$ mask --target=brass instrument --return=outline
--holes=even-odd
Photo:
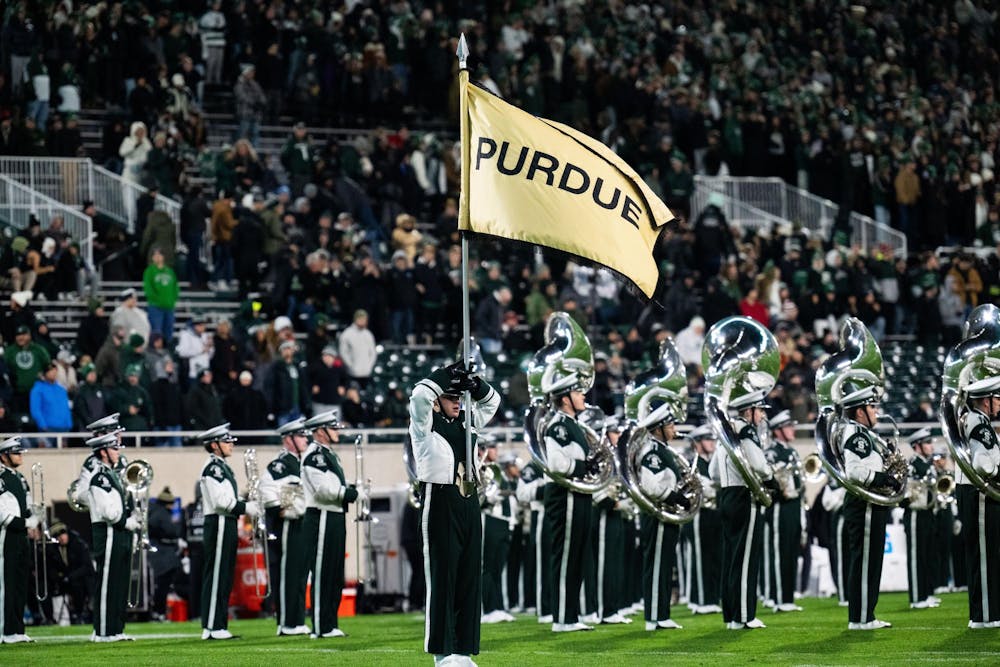
[[[412,446],[412,440],[408,431],[404,439],[403,454],[404,467],[407,473],[408,483],[407,492],[409,505],[415,509],[420,509],[422,506],[422,491],[421,484],[417,476],[416,467]]]
[[[954,491],[955,485],[955,477],[948,473],[945,473],[938,476],[932,488],[936,501],[940,504],[945,504],[950,501],[951,496]]]
[[[48,582],[48,571],[46,545],[52,543],[57,543],[50,533],[48,519],[48,509],[45,498],[44,471],[41,463],[35,462],[31,468],[31,478],[32,514],[39,518],[38,530],[39,534],[33,545],[36,599],[40,602],[44,601],[49,597]]]
[[[279,507],[283,510],[293,508],[296,504],[301,505],[305,502],[305,496],[304,487],[299,483],[282,484],[279,491]]]
[[[718,322],[708,331],[702,351],[703,367],[705,371],[705,411],[707,419],[756,502],[766,507],[772,504],[770,493],[763,487],[764,480],[752,468],[728,416],[730,403],[735,399],[756,391],[770,390],[776,382],[780,367],[780,357],[774,336],[763,325],[747,317],[729,317]]]
[[[135,608],[148,597],[150,585],[148,574],[146,552],[156,552],[157,548],[150,543],[148,528],[148,510],[149,490],[153,480],[153,470],[149,462],[138,459],[129,463],[122,473],[127,492],[133,499],[134,511],[140,522],[138,534],[134,536],[130,562],[130,582],[127,601],[130,608]],[[133,574],[138,572],[138,578]]]
[[[822,483],[826,481],[827,477],[822,461],[818,453],[813,452],[808,455],[802,463],[803,478],[806,482],[813,483]]]
[[[851,423],[842,413],[842,400],[845,395],[845,386],[871,388],[876,397],[880,396],[884,383],[882,354],[875,339],[860,320],[851,317],[844,322],[840,334],[840,351],[829,356],[818,369],[815,381],[816,395],[820,413],[815,432],[819,457],[827,474],[840,485],[867,502],[885,506],[897,505],[906,495],[906,481],[909,475],[909,464],[900,452],[896,442],[897,435],[888,441],[876,433],[873,427],[870,432],[876,450],[882,457],[884,472],[896,482],[884,488],[866,487],[848,479],[845,471],[843,446],[844,433]]]
[[[356,574],[358,585],[364,584],[361,567],[361,554],[365,552],[367,561],[371,564],[370,555],[371,543],[372,539],[371,530],[372,525],[378,523],[378,519],[371,514],[371,503],[370,499],[372,484],[371,478],[365,478],[364,461],[363,438],[360,434],[354,439],[356,471],[356,479],[355,484],[359,494],[356,510],[355,522],[356,530]],[[361,523],[365,523],[366,543],[362,545],[361,534]]]
[[[802,490],[800,486],[796,486],[795,481],[796,476],[802,479],[803,466],[802,462],[796,458],[792,463],[782,462],[772,464],[772,469],[775,480],[778,483],[783,499],[791,499],[799,496]]]
[[[267,530],[265,517],[262,511],[258,517],[254,518],[251,533],[252,550],[255,554],[259,551],[263,553],[265,575],[263,585],[259,572],[255,577],[255,586],[258,597],[270,597],[272,590],[270,576],[270,563],[267,542],[277,538]],[[263,509],[263,503],[261,499],[259,468],[255,448],[249,448],[243,452],[244,464],[248,487],[246,498],[247,502],[255,502]]]
[[[685,367],[671,340],[666,338],[661,345],[659,359],[654,367],[636,377],[625,391],[625,415],[635,425],[620,436],[617,447],[618,465],[625,489],[638,507],[662,522],[674,524],[682,524],[692,520],[701,506],[703,494],[701,480],[696,468],[668,445],[666,449],[674,465],[681,473],[676,492],[683,496],[686,502],[674,504],[648,495],[640,485],[640,468],[642,456],[657,442],[648,429],[668,419],[676,423],[684,422],[687,414],[687,383]]]
[[[960,423],[969,412],[967,388],[973,383],[1000,375],[1000,308],[992,304],[985,304],[977,307],[970,313],[964,327],[964,338],[948,352],[944,364],[940,417],[945,438],[955,463],[973,485],[993,500],[1000,501],[1000,477],[985,478],[972,466],[971,446],[962,433]]]
[[[77,501],[76,497],[79,489],[80,480],[76,478],[69,486],[67,492],[67,504],[74,512],[88,512],[89,508],[85,503]]]
[[[580,326],[566,312],[555,312],[548,320],[545,331],[545,345],[533,357],[528,369],[528,385],[533,404],[525,416],[525,439],[532,457],[553,481],[573,491],[590,494],[598,492],[617,476],[616,454],[603,436],[603,425],[597,430],[582,421],[578,422],[583,430],[587,439],[589,472],[579,479],[552,470],[548,465],[545,442],[545,433],[553,420],[560,418],[560,413],[544,402],[551,393],[575,387],[584,392],[588,391],[593,383],[593,354],[590,342]]]

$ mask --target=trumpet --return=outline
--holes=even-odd
[[[131,576],[127,600],[129,608],[136,608],[140,602],[140,598],[145,599],[148,595],[149,583],[147,579],[146,552],[156,552],[157,548],[150,543],[148,527],[148,510],[149,491],[154,477],[152,466],[146,461],[138,459],[128,464],[122,475],[128,494],[132,497],[135,510],[140,522],[138,534],[133,539],[133,545],[130,562],[130,573],[138,572],[138,578]]]
[[[260,550],[263,554],[265,575],[263,587],[259,573],[255,578],[255,586],[258,597],[267,597],[271,595],[270,567],[269,552],[267,542],[276,539],[276,536],[270,534],[267,529],[265,518],[262,514],[254,519],[251,534],[252,549],[255,555]],[[247,497],[247,502],[256,502],[262,506],[260,487],[260,479],[258,463],[255,449],[251,448],[244,451],[243,456],[246,476],[248,484]]]
[[[371,547],[371,526],[379,521],[371,515],[370,495],[372,482],[370,478],[365,478],[364,469],[364,461],[363,438],[359,433],[354,440],[356,469],[356,480],[355,485],[359,492],[359,497],[356,509],[355,525],[356,529],[356,578],[359,585],[365,583],[362,575],[360,554],[362,553],[361,524],[365,522],[366,541],[364,550],[367,554]]]
[[[42,464],[37,462],[32,465],[31,474],[32,514],[39,518],[39,537],[34,543],[35,591],[36,599],[40,602],[45,600],[49,597],[48,584],[48,570],[46,552],[46,545],[58,541],[51,536],[48,521],[48,510],[45,499],[44,474]]]
[[[933,486],[933,490],[938,503],[943,505],[950,501],[951,494],[953,493],[955,486],[955,481],[953,476],[947,472],[938,476]]]

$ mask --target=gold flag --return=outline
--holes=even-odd
[[[555,248],[605,266],[631,282],[648,297],[653,297],[659,273],[652,253],[661,227],[675,217],[632,168],[603,144],[567,126],[531,115],[469,82],[463,70],[461,84],[463,161],[459,229]]]

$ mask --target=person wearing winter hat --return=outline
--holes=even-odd
[[[137,291],[133,288],[127,288],[121,292],[121,303],[112,313],[109,324],[112,329],[119,326],[129,333],[137,333],[145,340],[149,339],[151,329],[148,317],[145,311],[138,306],[138,298]]]

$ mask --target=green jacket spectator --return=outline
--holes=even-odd
[[[51,361],[50,356],[40,344],[32,342],[30,331],[27,327],[23,325],[16,330],[15,344],[7,347],[4,352],[5,361],[13,376],[13,383],[15,392],[28,395],[43,369],[47,367]]]
[[[140,247],[140,253],[149,263],[153,249],[158,248],[163,252],[165,264],[169,266],[173,266],[176,250],[176,230],[174,224],[169,215],[163,211],[155,210],[149,213],[147,224],[143,232]]]

